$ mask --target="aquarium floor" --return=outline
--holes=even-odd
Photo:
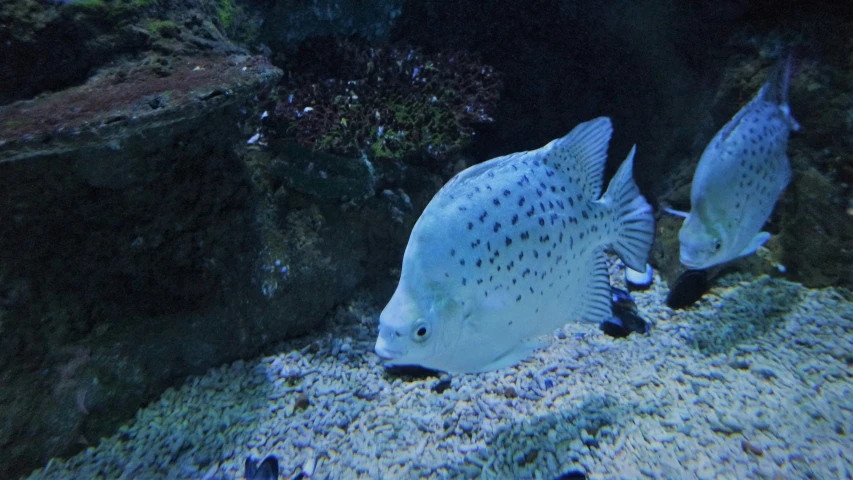
[[[278,355],[238,362],[188,380],[182,387],[167,391],[114,436],[67,460],[53,460],[31,478],[173,478],[242,479],[244,459],[277,455],[285,479],[303,473],[312,478],[553,478],[573,468],[589,472],[591,478],[786,478],[850,478],[853,473],[853,306],[834,290],[811,290],[780,280],[729,275],[696,308],[675,312],[662,305],[665,292],[658,277],[652,290],[635,295],[641,314],[655,324],[650,335],[613,340],[589,325],[569,325],[553,344],[516,368],[485,374],[447,377],[388,375],[372,350],[381,300],[364,293],[329,317],[324,332],[283,344]]]

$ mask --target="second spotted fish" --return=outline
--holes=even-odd
[[[761,230],[791,177],[791,169],[786,152],[789,134],[800,127],[791,115],[787,99],[790,64],[789,59],[778,66],[776,72],[752,100],[739,111],[717,134],[707,146],[700,159],[691,187],[691,209],[679,233],[681,263],[691,269],[705,269],[753,253],[770,238],[770,234]]]
[[[605,194],[601,195],[607,148],[612,132],[611,120],[603,117],[579,125],[566,136],[536,150],[496,158],[462,171],[437,193],[415,225],[404,255],[401,278],[396,291],[381,315],[376,354],[395,365],[415,365],[455,373],[476,373],[515,365],[543,343],[541,337],[572,321],[600,322],[611,317],[611,294],[605,251],[610,246],[626,265],[636,270],[644,270],[655,232],[651,210],[632,178],[633,148],[610,183]]]

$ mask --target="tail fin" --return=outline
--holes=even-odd
[[[606,192],[602,198],[602,202],[612,208],[615,214],[613,219],[615,236],[612,245],[616,253],[627,266],[635,270],[644,271],[654,238],[654,219],[651,207],[642,195],[632,177],[633,161],[636,147],[632,147],[631,151],[611,181]]]
[[[788,101],[788,92],[793,60],[793,56],[790,53],[785,59],[780,61],[762,88],[758,96],[767,101],[776,104],[784,113],[788,121],[791,130],[796,131],[800,129],[799,123],[794,119],[790,112],[790,107]]]

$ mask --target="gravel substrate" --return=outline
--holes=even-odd
[[[655,324],[650,334],[615,340],[602,334],[595,325],[570,325],[556,335],[552,345],[518,367],[492,373],[453,377],[387,373],[372,350],[382,301],[366,292],[331,316],[323,333],[283,344],[280,354],[225,366],[168,391],[114,436],[72,458],[52,461],[30,478],[167,478],[242,479],[244,458],[277,455],[286,479],[302,473],[313,478],[554,478],[573,468],[589,472],[591,478],[786,478],[851,478],[853,467],[853,305],[833,289],[811,290],[782,280],[729,275],[697,306],[677,313],[663,305],[666,292],[658,277],[650,291],[634,294],[642,316]]]

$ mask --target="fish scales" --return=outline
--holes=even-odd
[[[568,135],[537,150],[500,157],[465,170],[451,180],[434,197],[414,227],[404,257],[400,285],[381,316],[377,354],[400,364],[414,364],[454,372],[473,372],[491,370],[515,364],[543,343],[534,339],[574,320],[599,321],[610,316],[610,288],[603,248],[611,243],[628,264],[644,268],[653,233],[650,209],[631,178],[632,152],[612,182],[613,190],[599,200],[607,145],[612,131],[609,119],[601,118],[580,125]]]
[[[762,88],[760,92],[723,127],[705,149],[696,170],[691,188],[691,209],[679,233],[681,262],[690,269],[704,269],[753,253],[770,238],[770,234],[761,231],[782,192],[791,179],[791,170],[786,152],[790,131],[799,129],[787,106],[787,87],[790,65],[790,59],[779,67],[776,73]]]

